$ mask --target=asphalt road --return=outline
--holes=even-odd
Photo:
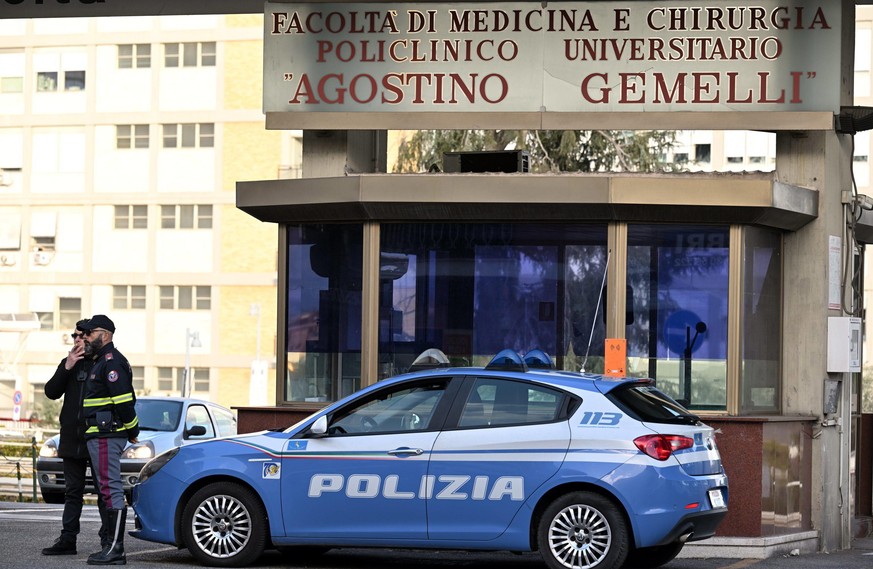
[[[95,506],[86,504],[82,519],[82,532],[79,537],[78,555],[50,557],[39,554],[42,548],[50,545],[59,533],[62,508],[54,505],[7,502],[0,503],[0,569],[43,569],[85,567],[87,555],[99,549],[98,533],[99,517]],[[522,554],[477,552],[400,550],[336,549],[318,557],[307,559],[294,559],[273,551],[267,551],[253,567],[261,568],[376,569],[438,569],[460,567],[480,569],[546,569],[537,553]],[[855,549],[826,554],[815,554],[759,560],[751,559],[678,559],[662,567],[670,569],[870,569],[873,565],[873,539],[856,543]],[[164,568],[199,567],[187,551],[128,537],[125,541],[129,567]]]

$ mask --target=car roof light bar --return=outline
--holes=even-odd
[[[408,371],[415,371],[438,368],[445,368],[450,367],[450,362],[448,358],[441,350],[434,348],[430,348],[421,353],[413,362]]]
[[[496,369],[508,371],[527,371],[527,367],[519,354],[510,349],[504,349],[494,356],[490,362],[486,365],[485,369],[493,370]]]
[[[533,349],[525,354],[523,361],[529,369],[554,369],[554,365],[550,357],[542,349]]]

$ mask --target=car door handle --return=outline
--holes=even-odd
[[[419,448],[414,449],[412,448],[407,448],[403,447],[405,448],[400,448],[388,451],[387,450],[387,454],[395,456],[400,455],[413,455],[417,456],[423,454],[423,450]]]

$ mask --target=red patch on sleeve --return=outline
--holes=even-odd
[[[111,353],[107,353],[105,356],[105,360],[112,360],[113,358],[113,354]]]

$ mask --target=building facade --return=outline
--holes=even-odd
[[[296,176],[300,168],[299,134],[266,132],[261,106],[262,15],[234,15],[0,20],[0,347],[0,417],[10,418],[14,409],[25,419],[42,408],[42,386],[72,343],[69,335],[78,319],[103,312],[116,322],[115,343],[132,363],[137,393],[178,395],[182,391],[227,405],[272,403],[276,296],[276,227],[256,222],[235,208],[234,183],[239,180]],[[15,391],[22,392],[19,410],[12,399]]]

